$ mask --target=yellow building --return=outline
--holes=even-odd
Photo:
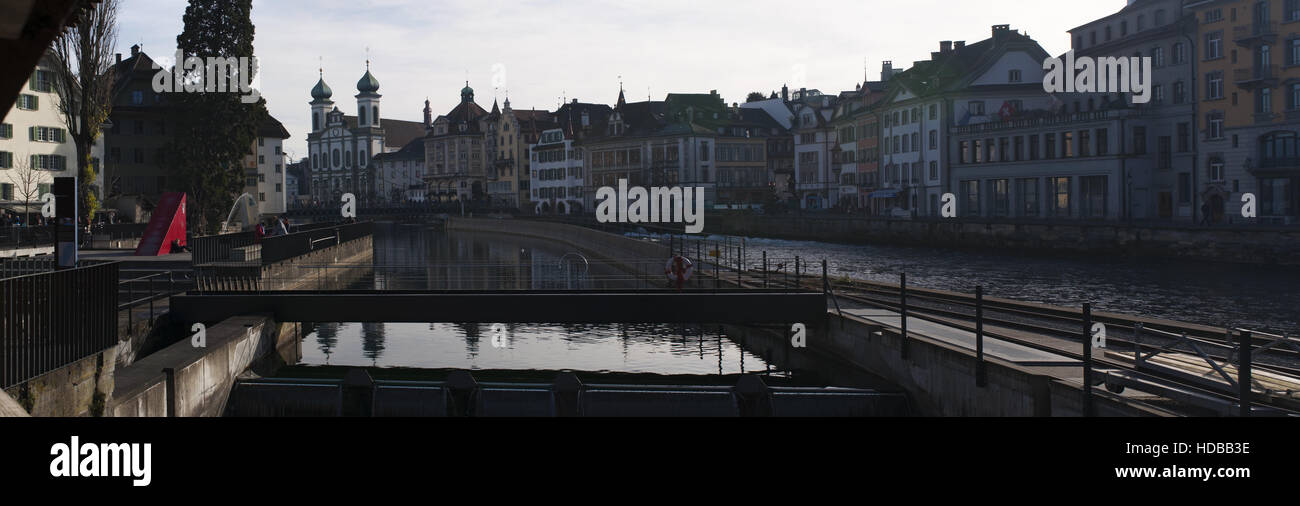
[[[1196,53],[1198,88],[1202,182],[1198,186],[1211,215],[1224,222],[1258,221],[1268,223],[1297,223],[1297,188],[1300,184],[1300,155],[1297,151],[1297,133],[1300,127],[1300,2],[1284,0],[1191,0],[1184,7],[1197,21]],[[1256,197],[1258,220],[1246,220],[1241,217],[1242,196],[1248,192]]]

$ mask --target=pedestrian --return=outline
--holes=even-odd
[[[273,218],[276,223],[278,235],[289,235],[288,223],[287,219],[282,216]]]
[[[1208,202],[1203,202],[1200,208],[1201,213],[1202,217],[1199,223],[1202,225],[1206,225],[1210,223],[1211,213],[1211,208]]]

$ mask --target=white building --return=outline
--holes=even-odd
[[[530,185],[536,214],[575,214],[583,205],[584,170],[583,163],[584,155],[582,147],[573,147],[573,138],[559,127],[542,131],[537,143],[529,146],[530,155]]]
[[[426,185],[423,178],[425,174],[425,141],[421,138],[410,142],[399,151],[379,154],[374,157],[373,163],[377,171],[375,186],[375,198],[377,202],[386,203],[423,202],[426,197]]]
[[[50,193],[54,177],[77,177],[77,151],[59,108],[60,99],[55,89],[57,74],[54,57],[47,54],[39,63],[30,80],[19,93],[18,99],[0,121],[0,204],[8,213],[39,212],[38,206],[27,212],[23,203],[40,201],[41,195]],[[102,142],[96,142],[91,151],[92,162],[99,168],[103,150]],[[97,170],[97,179],[93,184],[97,194],[102,186],[102,171]]]
[[[799,199],[800,207],[806,209],[824,209],[833,207],[838,203],[839,183],[831,173],[832,161],[832,149],[835,144],[836,133],[830,124],[836,103],[836,97],[821,94],[816,90],[801,89],[792,100],[794,115],[792,133],[794,137],[795,159],[795,192]]]
[[[254,198],[255,213],[259,215],[276,215],[287,211],[287,201],[292,198],[286,188],[286,155],[283,150],[283,140],[289,138],[290,134],[278,120],[268,116],[267,121],[259,126],[258,137],[252,154],[245,158],[245,184],[244,191]]]

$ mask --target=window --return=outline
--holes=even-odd
[[[1039,142],[1039,135],[1031,135],[1029,137],[1028,160],[1037,160],[1039,157],[1039,152],[1038,148]]]
[[[700,161],[709,161],[709,143],[706,141],[700,143]]]
[[[961,185],[963,189],[965,208],[964,213],[970,216],[976,216],[980,215],[979,193],[979,181],[969,180],[971,181],[962,181]]]
[[[1051,205],[1052,216],[1059,217],[1066,217],[1070,216],[1070,177],[1054,177],[1049,179],[1049,185],[1052,190],[1051,197],[1053,198]]]
[[[1178,203],[1185,205],[1190,203],[1191,195],[1191,188],[1190,173],[1178,173]]]
[[[33,154],[30,158],[30,165],[32,169],[38,170],[61,171],[66,170],[66,157],[59,155],[41,155]]]
[[[991,215],[1002,217],[1008,215],[1010,210],[1009,206],[1010,202],[1009,195],[1009,181],[1006,179],[997,179],[989,181],[989,188],[992,199],[992,204]]]
[[[1186,63],[1187,59],[1187,46],[1182,42],[1178,42],[1173,45],[1172,54],[1172,63],[1175,65]]]
[[[1107,176],[1086,176],[1080,178],[1080,218],[1088,218],[1101,219],[1106,217],[1107,193]]]
[[[1180,123],[1177,125],[1178,145],[1178,152],[1186,152],[1190,151],[1190,123]]]
[[[1217,182],[1222,182],[1224,179],[1224,164],[1222,160],[1218,158],[1210,158],[1209,165],[1208,177],[1210,181]]]
[[[1033,178],[1016,179],[1016,192],[1020,217],[1035,217],[1039,216],[1039,208],[1038,197],[1039,193],[1038,180]]]
[[[30,90],[38,92],[44,92],[48,93],[53,91],[53,85],[55,76],[53,72],[48,70],[36,70],[33,75],[30,81]]]
[[[1256,93],[1256,107],[1255,112],[1258,114],[1267,114],[1272,112],[1272,105],[1271,88],[1265,87],[1261,87]]]
[[[1287,109],[1293,111],[1300,109],[1300,83],[1293,83],[1288,86],[1287,101]]]
[[[1222,113],[1214,113],[1207,115],[1207,139],[1211,139],[1215,140],[1223,138],[1224,119]]]
[[[1158,46],[1151,49],[1151,54],[1152,62],[1153,66],[1157,68],[1165,66],[1165,60],[1163,47]]]
[[[929,161],[929,179],[934,180],[938,180],[938,166],[937,161]]]
[[[1222,51],[1222,45],[1223,31],[1216,31],[1205,35],[1205,59],[1210,60],[1220,58],[1223,56]]]
[[[1064,132],[1061,134],[1062,142],[1062,158],[1068,158],[1076,156],[1073,143],[1073,132]]]
[[[1283,16],[1284,21],[1289,22],[1300,21],[1300,0],[1286,0],[1285,4],[1284,17]]]
[[[970,101],[969,104],[969,114],[973,116],[981,116],[985,114],[984,101]]]
[[[1158,153],[1157,168],[1162,169],[1169,169],[1172,165],[1172,147],[1171,138],[1168,136],[1160,136],[1158,139]]]
[[[1104,128],[1101,128],[1096,130],[1096,156],[1105,156],[1109,155],[1108,134],[1108,129]]]
[[[142,105],[144,101],[144,96],[142,90],[133,90],[132,93],[132,105]]]
[[[1021,82],[1022,78],[1022,74],[1021,70],[1017,69],[1013,69],[1009,71],[1008,81],[1012,83],[1016,83]]]
[[[17,108],[24,110],[39,110],[39,99],[36,95],[20,94],[17,103]]]
[[[1091,142],[1091,133],[1088,129],[1079,131],[1078,153],[1080,157],[1085,157],[1090,156]]]
[[[928,135],[929,139],[929,149],[933,150],[938,149],[938,130],[931,130]]]
[[[1221,8],[1217,8],[1206,11],[1204,17],[1206,24],[1215,22],[1223,20],[1222,10]]]
[[[13,136],[13,128],[12,124],[4,123],[0,123],[0,139],[11,139]]]
[[[1207,75],[1206,99],[1210,100],[1223,99],[1223,71],[1217,71],[1208,73]]]
[[[7,169],[13,167],[13,154],[9,152],[0,151],[0,169]]]
[[[1134,154],[1139,155],[1144,155],[1147,151],[1147,140],[1146,127],[1142,126],[1135,126],[1133,132],[1133,138]]]
[[[1044,139],[1044,159],[1053,159],[1057,158],[1056,143],[1056,134],[1052,133],[1046,133]]]
[[[929,120],[938,120],[938,114],[937,105],[929,105]]]
[[[1182,104],[1185,100],[1186,87],[1184,82],[1180,80],[1181,81],[1176,81],[1173,85],[1173,104]]]

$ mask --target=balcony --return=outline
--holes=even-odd
[[[1295,171],[1300,170],[1300,156],[1283,156],[1281,157],[1273,157],[1261,158],[1257,168],[1272,171]],[[1253,174],[1256,171],[1250,170]]]
[[[1233,32],[1234,41],[1240,46],[1249,48],[1264,44],[1273,44],[1276,42],[1278,33],[1278,23],[1274,22],[1256,22],[1251,24],[1238,26],[1234,27]]]
[[[1258,65],[1251,68],[1234,69],[1234,81],[1238,87],[1248,90],[1252,90],[1262,87],[1276,87],[1279,77],[1278,65]]]

